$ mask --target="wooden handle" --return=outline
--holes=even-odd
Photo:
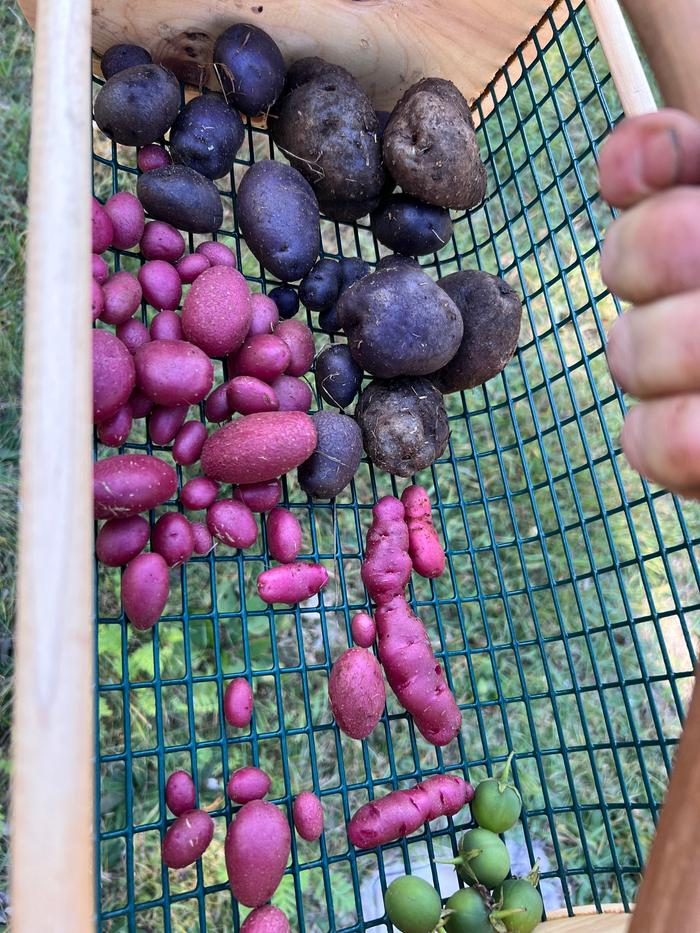
[[[94,929],[94,731],[92,563],[92,439],[90,221],[91,169],[90,0],[40,0],[37,11],[33,84],[25,320],[18,579],[11,816],[12,926],[15,933],[85,933]]]

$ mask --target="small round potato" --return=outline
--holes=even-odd
[[[203,855],[212,840],[214,832],[214,821],[207,811],[195,809],[186,812],[177,818],[168,829],[162,844],[162,860],[170,869],[182,869],[192,864]]]
[[[214,63],[225,97],[239,110],[249,116],[254,116],[269,109],[282,91],[285,75],[285,64],[279,47],[265,31],[249,23],[238,23],[226,29],[217,39],[214,48]]]
[[[135,44],[122,43],[114,45],[107,49],[100,60],[100,65],[104,78],[108,80],[121,71],[139,65],[152,64],[151,54],[144,48]]]
[[[438,252],[451,238],[453,229],[449,211],[444,208],[427,204],[405,194],[393,194],[381,203],[371,216],[372,230],[378,241],[396,253],[411,256],[421,256]]]
[[[99,561],[106,566],[117,567],[126,565],[142,551],[148,542],[150,534],[150,527],[148,521],[140,515],[135,515],[127,518],[107,520],[100,529],[96,537],[95,547],[96,555]]]
[[[182,320],[179,314],[175,311],[169,308],[165,308],[155,315],[151,322],[149,329],[150,336],[152,340],[183,340],[183,331]]]
[[[185,516],[177,512],[167,512],[159,517],[153,529],[151,537],[151,545],[153,552],[160,554],[170,567],[178,566],[186,562],[192,554],[194,549],[194,542],[190,523]]]
[[[150,144],[138,150],[137,159],[137,164],[140,171],[145,173],[154,169],[160,168],[173,162],[168,152],[161,146],[157,144]]]
[[[325,311],[333,305],[337,299],[340,291],[341,281],[341,266],[339,262],[329,258],[323,258],[318,261],[302,281],[299,287],[299,299],[310,311],[317,312]]]
[[[169,262],[174,262],[182,256],[185,250],[185,242],[181,233],[171,224],[161,221],[152,221],[145,224],[140,243],[140,249],[144,258],[148,260],[163,260]]]
[[[238,112],[228,105],[221,94],[209,93],[190,100],[177,116],[170,132],[170,151],[174,161],[189,166],[201,174],[213,179],[221,178],[232,171],[234,158],[244,139],[244,127]]]
[[[129,146],[143,146],[160,140],[171,126],[177,115],[180,103],[180,86],[175,76],[168,68],[155,64],[145,64],[130,67],[120,71],[106,81],[95,98],[94,113],[96,124],[106,135],[118,143]]]
[[[209,359],[202,350],[187,341],[169,340],[154,340],[140,348],[134,356],[137,386],[157,404],[168,406],[196,403],[204,399],[211,388],[213,380],[213,367]]]
[[[156,405],[151,409],[148,419],[148,431],[151,443],[161,446],[171,444],[184,424],[188,408],[187,404],[172,406],[164,406]]]
[[[180,500],[184,508],[188,510],[201,510],[206,509],[215,501],[219,491],[219,485],[205,476],[197,476],[189,480],[182,488],[180,494]]]
[[[351,481],[359,465],[362,454],[362,432],[354,419],[341,413],[325,410],[316,413],[313,417],[318,437],[317,446],[313,453],[298,469],[298,478],[301,488],[310,495],[316,498],[332,498],[339,494]]]
[[[148,328],[144,325],[142,321],[135,318],[131,318],[116,327],[116,336],[122,341],[129,351],[133,355],[140,346],[150,341],[151,337]]]
[[[158,621],[165,607],[169,593],[169,584],[168,567],[165,560],[160,554],[150,552],[137,555],[127,566],[122,577],[121,593],[124,612],[134,627],[140,630],[152,628]]]
[[[100,317],[106,324],[119,325],[129,320],[138,309],[142,299],[142,290],[137,278],[128,271],[122,270],[112,275],[103,286],[103,307]]]
[[[104,208],[112,223],[113,230],[112,245],[120,250],[127,250],[133,248],[141,239],[144,229],[144,210],[137,198],[128,191],[120,191],[109,198],[105,204]]]
[[[278,401],[280,411],[296,411],[307,412],[311,407],[313,399],[311,388],[305,380],[283,374],[271,382],[271,387],[274,391]]]
[[[196,791],[194,783],[190,774],[181,770],[171,773],[167,779],[165,791],[166,805],[176,817],[196,807]]]
[[[321,350],[317,356],[315,366],[315,378],[317,391],[324,400],[335,407],[343,409],[347,408],[357,396],[363,379],[363,370],[358,366],[346,344],[329,344]]]

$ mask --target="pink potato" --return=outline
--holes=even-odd
[[[351,621],[351,630],[352,638],[355,644],[362,648],[369,648],[374,643],[376,636],[376,627],[374,621],[370,615],[366,613],[360,612],[355,615]]]
[[[294,514],[282,508],[274,508],[266,520],[268,550],[271,558],[281,563],[289,564],[294,562],[301,550],[302,544],[302,531],[300,523]]]
[[[95,517],[99,519],[124,518],[150,510],[172,498],[177,490],[177,474],[170,465],[156,457],[144,454],[123,454],[111,456],[95,462],[93,488]]]
[[[171,340],[156,340],[142,346],[135,355],[136,384],[146,395],[159,405],[172,406],[197,403],[207,396],[213,382],[213,367],[208,357],[197,347],[185,341]]]
[[[293,819],[296,831],[305,841],[316,841],[322,835],[324,826],[324,815],[321,800],[313,793],[309,791],[304,791],[295,798],[293,805]]]
[[[411,485],[404,489],[401,498],[405,511],[405,520],[408,528],[409,542],[409,552],[414,570],[424,577],[433,578],[440,576],[444,571],[446,563],[446,557],[432,520],[430,501],[426,490],[419,486]]]
[[[91,287],[92,291],[92,320],[94,321],[98,319],[103,312],[104,308],[104,294],[101,285],[93,278]]]
[[[150,552],[140,554],[130,561],[122,575],[121,594],[125,615],[136,629],[147,630],[157,623],[165,607],[169,593],[169,580],[167,563],[160,554]]]
[[[165,788],[165,796],[166,804],[174,816],[178,817],[196,808],[196,790],[191,774],[182,770],[170,773]]]
[[[204,474],[217,481],[235,484],[246,484],[262,482],[282,476],[296,467],[310,456],[316,448],[317,434],[313,419],[307,414],[299,412],[266,412],[244,416],[218,429],[206,441],[202,452],[201,463]]]
[[[261,293],[253,293],[251,296],[252,315],[247,337],[251,337],[258,334],[268,334],[272,333],[275,326],[279,321],[279,311],[275,302],[268,296]]]
[[[258,593],[263,601],[269,604],[279,603],[290,604],[296,604],[317,594],[328,582],[328,573],[323,565],[311,563],[299,562],[274,567],[262,572],[258,577],[257,582]]]
[[[161,146],[157,144],[149,144],[138,150],[137,157],[137,165],[140,171],[144,173],[171,164],[172,160],[168,152]]]
[[[214,537],[229,546],[238,549],[250,547],[255,543],[258,531],[257,523],[251,510],[242,502],[231,499],[222,499],[213,503],[207,511],[207,526]]]
[[[201,522],[192,523],[192,530],[194,545],[194,553],[198,555],[203,555],[207,554],[212,550],[214,546],[212,537],[206,525]]]
[[[135,515],[128,518],[120,519],[110,519],[102,525],[96,536],[95,549],[98,560],[106,566],[115,567],[124,566],[144,550],[150,535],[150,527],[148,521],[140,515]]]
[[[313,398],[311,388],[303,379],[284,374],[272,381],[271,386],[278,399],[280,411],[300,411],[307,412],[311,406]]]
[[[93,253],[91,258],[92,264],[92,277],[98,284],[103,285],[109,277],[109,267],[105,260],[100,255]]]
[[[149,414],[148,425],[148,432],[152,443],[161,446],[168,445],[174,440],[184,423],[188,409],[187,404],[176,406],[154,406]]]
[[[127,401],[117,412],[108,419],[101,421],[97,426],[97,433],[100,443],[106,446],[118,448],[124,444],[128,438],[132,427],[133,419],[131,409]]]
[[[179,566],[187,561],[193,553],[194,547],[194,542],[190,523],[185,516],[177,512],[168,512],[159,517],[153,529],[151,536],[151,547],[153,552],[161,555],[169,567]]]
[[[253,800],[243,806],[229,826],[225,843],[225,855],[228,878],[233,896],[241,903],[249,907],[259,907],[271,898],[280,883],[290,855],[291,835],[287,819],[279,809],[267,801]]]
[[[271,788],[271,779],[265,772],[256,767],[246,766],[237,770],[230,776],[226,790],[227,794],[234,803],[243,804],[252,800],[264,798]]]
[[[112,223],[107,213],[104,208],[97,199],[92,197],[92,252],[96,254],[102,253],[111,246],[113,233]]]
[[[182,314],[183,330],[187,339],[198,346],[211,357],[222,358],[240,347],[248,331],[252,313],[249,287],[243,275],[233,268],[217,265],[201,273],[192,284],[184,300]]]
[[[175,267],[180,279],[183,284],[192,284],[196,278],[207,269],[210,268],[210,264],[205,255],[195,253],[184,256],[176,263]]]
[[[290,927],[289,922],[286,916],[281,910],[274,906],[269,904],[254,909],[247,917],[240,929],[240,933],[290,933]]]
[[[141,285],[144,299],[156,309],[174,309],[179,306],[182,295],[182,285],[178,273],[170,263],[163,260],[154,260],[145,263],[139,271],[138,278]]]
[[[232,268],[236,269],[236,260],[235,256],[229,247],[222,243],[217,241],[204,241],[197,246],[196,253],[206,256],[211,266],[220,266]]]
[[[200,858],[209,846],[214,834],[214,822],[211,816],[205,811],[197,809],[186,812],[177,818],[167,830],[162,846],[162,860],[170,869],[180,869],[192,864]]]
[[[134,388],[129,398],[129,403],[132,413],[133,419],[142,419],[146,417],[154,407],[154,403],[138,389]]]
[[[201,421],[192,420],[185,423],[178,432],[174,442],[172,454],[174,461],[180,465],[191,466],[199,460],[203,445],[208,435],[206,427]]]
[[[288,345],[279,337],[273,334],[260,334],[246,339],[236,354],[229,362],[229,371],[238,376],[253,376],[266,382],[273,380],[283,373],[290,364],[291,354]]]
[[[198,476],[187,481],[181,490],[180,496],[180,500],[184,508],[191,510],[199,510],[206,509],[215,501],[219,491],[219,484],[203,476]]]
[[[221,423],[230,419],[233,412],[229,403],[228,396],[228,383],[224,383],[213,390],[207,398],[205,405],[205,416],[208,421],[215,423]]]
[[[151,221],[145,225],[139,248],[144,258],[148,260],[163,260],[169,262],[174,262],[182,256],[185,250],[185,241],[180,232],[174,226],[162,221]]]
[[[240,728],[248,726],[252,718],[253,708],[253,693],[249,682],[243,677],[237,677],[230,681],[225,691],[223,699],[223,708],[225,720],[229,725]]]
[[[93,351],[93,419],[95,423],[108,420],[126,403],[134,387],[135,371],[133,358],[122,342],[109,331],[95,329],[92,333]]]
[[[227,383],[227,392],[229,405],[233,411],[246,415],[266,411],[275,411],[279,409],[279,403],[274,391],[268,384],[253,376],[236,376]]]
[[[282,493],[282,488],[280,480],[271,480],[263,483],[244,485],[236,487],[233,494],[234,499],[243,503],[253,512],[263,513],[271,510],[279,503]]]
[[[346,735],[356,739],[364,739],[372,732],[381,717],[386,701],[386,695],[381,667],[372,653],[363,648],[349,648],[337,659],[332,668],[328,686],[329,697],[335,720],[338,726]]]
[[[113,230],[112,245],[120,250],[127,250],[139,243],[143,233],[145,220],[143,207],[136,196],[123,190],[111,196],[105,204],[104,208],[112,223]]]
[[[149,331],[151,339],[156,340],[183,340],[183,331],[181,318],[176,311],[169,309],[164,309],[155,315],[150,325]]]
[[[125,345],[132,355],[137,351],[139,347],[151,340],[151,336],[144,323],[136,318],[131,318],[126,321],[118,325],[116,329],[116,335]]]
[[[308,326],[299,320],[290,319],[281,321],[275,328],[274,335],[282,339],[288,347],[290,352],[290,361],[285,371],[289,376],[302,376],[310,370],[315,356],[315,345],[313,335]]]
[[[126,271],[119,271],[109,278],[103,287],[103,308],[100,319],[111,325],[119,325],[130,319],[138,309],[141,303],[142,295],[141,286],[135,276]]]

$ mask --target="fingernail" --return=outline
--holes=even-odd
[[[664,189],[677,183],[680,176],[681,162],[681,153],[678,137],[674,130],[666,128],[657,130],[647,136],[639,150],[640,158],[640,180],[644,187],[653,190]]]
[[[623,392],[628,392],[627,384],[633,360],[633,350],[628,319],[626,315],[615,320],[608,334],[607,340],[606,355],[609,369],[613,379]]]
[[[617,225],[622,218],[618,218],[610,224],[606,233],[600,256],[600,271],[602,280],[608,288],[612,288],[615,270],[618,264],[619,249],[618,245],[619,237],[617,234]]]
[[[630,466],[638,472],[643,472],[643,416],[642,406],[638,405],[627,412],[620,437],[621,447]]]

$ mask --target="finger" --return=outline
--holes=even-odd
[[[617,218],[609,227],[601,254],[601,274],[606,285],[621,298],[639,304],[646,304],[659,298],[700,287],[700,188],[679,187],[666,192],[651,196]]]
[[[700,183],[700,123],[681,110],[665,109],[658,112],[624,120],[613,132],[600,150],[598,167],[600,188],[603,198],[614,207],[628,208],[653,193],[673,186]]]
[[[700,290],[684,293],[644,306],[632,309],[616,320],[608,335],[607,356],[611,374],[623,391],[642,399],[700,390]]]
[[[685,394],[667,398],[641,402],[629,411],[626,417],[621,436],[622,447],[629,464],[645,477],[672,491],[685,495],[691,495],[700,488],[700,394]]]

